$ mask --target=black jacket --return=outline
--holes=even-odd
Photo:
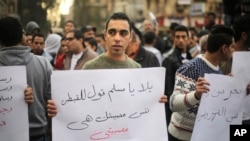
[[[182,52],[181,50],[177,48],[173,48],[172,52],[169,56],[164,59],[162,63],[162,66],[166,68],[165,85],[165,95],[166,93],[169,98],[172,93],[174,88],[175,80],[175,74],[177,70],[183,63],[182,64],[183,59],[188,59],[188,60],[192,59],[192,58],[189,52],[187,52],[187,58],[183,58],[181,54],[182,54]]]
[[[160,67],[160,66],[159,62],[157,58],[152,52],[148,51],[144,48],[141,45],[137,55],[134,60],[138,63],[142,65],[141,66],[142,68],[155,67]]]

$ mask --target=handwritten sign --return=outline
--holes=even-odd
[[[10,67],[0,67],[0,134],[1,140],[6,141],[29,141],[29,133],[28,114],[28,110],[27,105],[24,100],[24,90],[27,86],[26,77],[26,68],[23,66],[14,66]]]
[[[129,141],[140,140],[147,141],[151,141],[155,140],[160,141],[167,141],[167,132],[165,119],[164,104],[160,103],[159,102],[160,97],[164,94],[165,70],[164,68],[149,68],[145,69],[123,69],[101,70],[60,71],[54,71],[52,75],[52,98],[56,103],[58,110],[56,117],[54,117],[52,123],[53,141],[101,141],[120,141],[124,140]]]
[[[249,62],[250,58],[250,51],[245,51],[243,52],[234,52],[233,56],[232,73],[234,77],[240,78],[240,80],[244,82],[245,89],[247,86],[249,82],[250,84],[250,74],[249,76],[250,68]],[[245,99],[246,103],[245,101],[246,105],[244,107],[244,112],[248,114],[244,114],[245,117],[244,118],[250,119],[250,95],[248,95]],[[247,116],[249,117],[246,117]]]
[[[230,124],[241,124],[242,121],[243,105],[244,98],[246,97],[244,88],[241,82],[237,79],[233,77],[223,75],[213,74],[205,74],[205,78],[210,84],[209,89],[211,90],[207,93],[203,93],[200,104],[196,118],[194,129],[192,135],[191,141],[217,141],[215,140],[222,141],[229,141],[229,132]]]

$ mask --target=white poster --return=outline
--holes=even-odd
[[[160,97],[164,94],[165,72],[165,68],[148,68],[146,69],[122,69],[100,70],[59,71],[54,71],[52,75],[52,98],[56,103],[58,111],[57,115],[53,118],[52,123],[53,141],[119,141],[167,141],[167,130],[165,116],[164,104],[159,102]]]
[[[205,78],[210,84],[208,93],[203,93],[200,104],[196,118],[194,129],[192,135],[191,141],[229,141],[230,133],[230,124],[241,124],[243,111],[244,99],[246,96],[242,81],[240,81],[234,77],[227,76],[223,75],[213,74],[205,74]]]
[[[28,113],[28,106],[24,99],[24,91],[27,86],[26,77],[26,68],[23,66],[15,66],[11,67],[0,67],[0,133],[1,141],[29,141],[29,134]]]
[[[232,75],[235,77],[239,78],[245,84],[243,84],[247,89],[247,86],[250,82],[250,74],[249,76],[250,68],[250,51],[246,51],[242,52],[238,51],[233,53],[233,58],[232,71]],[[246,119],[250,119],[250,93],[245,99],[246,103],[245,101],[246,105],[244,107],[244,112],[247,114],[244,114],[244,118]]]

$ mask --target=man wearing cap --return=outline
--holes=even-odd
[[[94,37],[95,38],[96,27],[95,27],[88,25],[83,27],[82,26],[81,30],[83,33],[83,37],[86,38]]]

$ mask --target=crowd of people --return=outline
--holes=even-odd
[[[209,24],[199,31],[197,29],[176,23],[171,24],[167,38],[164,41],[158,34],[158,28],[150,19],[146,19],[142,24],[142,30],[140,30],[132,23],[127,15],[121,12],[117,12],[112,14],[108,19],[103,33],[97,34],[97,29],[90,25],[85,26],[78,28],[74,21],[70,20],[65,23],[64,32],[60,34],[56,33],[51,33],[46,36],[41,33],[39,24],[34,21],[29,22],[24,29],[17,18],[7,17],[0,19],[0,66],[26,65],[27,69],[27,74],[28,86],[24,92],[26,101],[29,105],[29,115],[30,141],[49,141],[51,136],[51,117],[56,116],[57,110],[55,103],[51,99],[51,85],[50,76],[52,71],[65,70],[108,69],[137,68],[162,67],[166,67],[165,88],[165,92],[158,102],[165,103],[166,119],[169,141],[188,141],[191,137],[197,112],[190,112],[190,109],[197,111],[202,94],[209,91],[209,83],[204,78],[205,73],[223,74],[228,75],[231,73],[232,55],[234,51],[249,51],[250,35],[250,15],[237,16],[231,26],[223,25],[217,25],[214,20],[215,15],[211,13],[207,14],[211,17]],[[246,118],[244,123],[249,124],[249,118]],[[185,85],[179,84],[180,81],[185,82]]]

